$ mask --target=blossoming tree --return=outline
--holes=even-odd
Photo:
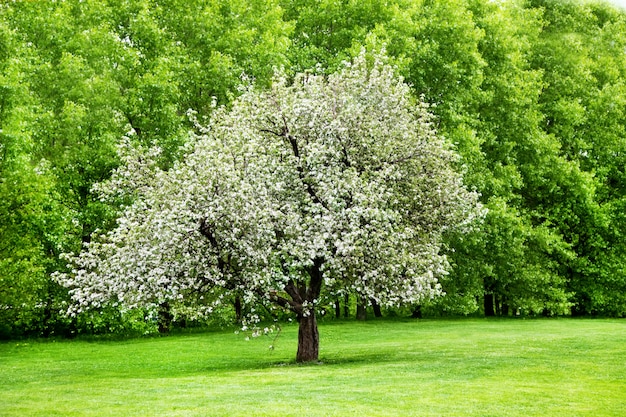
[[[119,217],[117,229],[92,240],[79,255],[69,257],[72,272],[57,275],[57,279],[72,290],[74,312],[111,303],[129,308],[144,306],[183,305],[195,310],[210,311],[228,292],[237,292],[246,304],[270,303],[293,312],[299,321],[298,362],[318,360],[319,340],[315,310],[323,298],[351,292],[385,305],[416,302],[441,293],[436,279],[446,272],[448,262],[440,253],[440,237],[445,230],[469,224],[481,213],[476,194],[464,189],[455,152],[435,133],[427,106],[411,97],[409,89],[380,55],[362,54],[335,74],[324,76],[303,73],[290,78],[278,73],[270,90],[260,91],[249,85],[231,107],[216,109],[210,122],[195,139],[184,161],[165,172],[158,169],[148,154],[129,159],[101,189],[106,193],[132,193],[134,200]],[[248,321],[257,320],[252,307]]]

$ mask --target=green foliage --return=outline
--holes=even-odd
[[[626,47],[626,14],[600,2],[579,4],[566,2],[543,1],[532,3],[536,7],[540,7],[544,14],[545,28],[535,47],[533,65],[543,69],[545,87],[538,103],[544,116],[546,132],[558,140],[562,154],[570,168],[564,171],[560,188],[544,191],[547,200],[541,208],[550,214],[577,256],[564,273],[568,281],[568,289],[573,292],[574,312],[578,314],[601,314],[624,315],[626,311],[623,295],[626,289],[626,277],[622,266],[625,250],[619,231],[624,229],[623,216],[614,209],[623,205],[626,122],[624,110],[626,65],[624,51]]]
[[[568,295],[565,291],[564,279],[560,273],[560,266],[574,256],[551,227],[543,226],[532,226],[531,221],[501,199],[492,199],[488,207],[489,211],[482,230],[469,236],[455,235],[450,243],[458,250],[451,254],[455,267],[454,277],[449,280],[453,296],[465,295],[466,303],[470,303],[472,295],[484,293],[488,296],[495,296],[499,303],[496,307],[497,313],[506,314],[508,310],[517,315],[540,314],[547,312],[554,314],[565,314],[569,312]],[[443,300],[443,306],[448,308],[449,301]],[[481,289],[474,287],[472,292],[472,286],[480,285]]]
[[[284,67],[289,74],[311,69],[331,73],[363,48],[378,50],[382,45],[415,94],[433,105],[440,134],[457,147],[467,182],[482,194],[482,203],[493,211],[483,229],[468,236],[449,236],[449,256],[456,269],[441,282],[449,295],[430,307],[441,311],[470,313],[481,307],[483,294],[495,291],[500,301],[514,299],[523,311],[564,312],[569,302],[575,314],[626,315],[626,246],[624,242],[626,195],[626,82],[626,14],[605,2],[545,0],[495,2],[484,0],[238,0],[94,1],[65,0],[1,2],[0,9],[0,322],[7,332],[49,332],[69,322],[56,314],[66,295],[48,279],[50,273],[65,267],[58,254],[77,250],[98,229],[111,229],[118,203],[103,203],[94,197],[92,186],[108,178],[120,161],[116,151],[124,134],[136,145],[161,147],[160,168],[172,167],[194,126],[186,114],[192,108],[200,121],[211,114],[213,101],[227,105],[236,95],[243,74],[266,86],[275,68]],[[511,255],[522,257],[509,265]]]
[[[294,72],[300,72],[318,67],[331,73],[338,68],[344,60],[349,60],[354,52],[358,53],[368,34],[372,30],[378,25],[389,20],[394,9],[384,2],[378,0],[284,0],[280,3],[286,9],[285,18],[295,23],[291,46],[289,50],[290,65]],[[356,51],[352,50],[352,46],[357,46]]]
[[[110,229],[117,207],[99,201],[92,192],[93,185],[106,179],[119,162],[116,150],[122,136],[129,133],[135,142],[163,148],[161,165],[168,166],[178,157],[192,125],[186,115],[191,106],[202,116],[207,116],[214,96],[224,104],[230,100],[243,72],[266,81],[274,67],[284,63],[290,25],[283,22],[280,8],[274,2],[174,1],[164,4],[146,0],[137,2],[60,1],[56,2],[14,2],[0,4],[0,93],[0,187],[2,191],[2,234],[0,277],[7,286],[0,297],[4,326],[30,332],[32,326],[12,318],[26,308],[38,331],[48,333],[46,321],[64,321],[58,315],[65,296],[48,278],[51,272],[64,268],[59,253],[78,250],[96,229]]]

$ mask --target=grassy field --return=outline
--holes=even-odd
[[[0,416],[258,416],[624,416],[626,412],[626,320],[469,320],[448,320],[340,322],[321,325],[321,363],[312,365],[294,365],[297,331],[294,325],[284,327],[273,351],[268,349],[273,340],[264,338],[247,341],[231,332],[217,332],[115,341],[14,341],[0,344]]]

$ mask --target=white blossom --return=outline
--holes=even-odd
[[[412,98],[409,89],[379,54],[369,61],[364,52],[339,72],[328,76],[300,74],[291,81],[279,72],[269,90],[261,92],[248,84],[231,108],[216,108],[210,123],[201,129],[184,161],[163,172],[157,167],[158,150],[131,147],[129,139],[121,144],[124,163],[108,181],[96,187],[104,198],[124,196],[132,198],[112,231],[94,238],[79,255],[68,256],[72,273],[57,274],[58,281],[70,288],[75,312],[116,302],[125,307],[154,306],[166,302],[183,309],[209,312],[218,307],[224,293],[237,292],[249,305],[268,299],[305,317],[313,312],[323,296],[353,291],[386,305],[418,302],[442,293],[437,281],[450,267],[440,251],[441,234],[449,228],[469,225],[482,215],[476,194],[466,190],[456,168],[459,156],[435,131],[427,105]],[[244,324],[253,326],[260,318],[253,311]],[[323,282],[314,283],[318,271]]]

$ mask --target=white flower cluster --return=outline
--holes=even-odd
[[[441,232],[470,222],[481,214],[476,195],[464,189],[461,177],[454,169],[458,156],[435,132],[427,106],[412,99],[408,88],[381,56],[363,53],[341,71],[327,77],[301,73],[292,80],[278,73],[270,91],[257,91],[250,85],[230,109],[218,108],[184,161],[165,172],[156,168],[154,152],[130,153],[125,165],[101,189],[107,195],[130,193],[136,198],[120,217],[117,229],[88,243],[80,254],[69,257],[72,273],[57,275],[58,281],[71,288],[76,310],[111,302],[131,308],[168,302],[199,306],[218,302],[226,292],[237,292],[247,304],[267,300],[307,317],[325,293],[355,292],[388,305],[417,301],[441,293],[436,279],[445,274],[448,264],[439,251]]]

